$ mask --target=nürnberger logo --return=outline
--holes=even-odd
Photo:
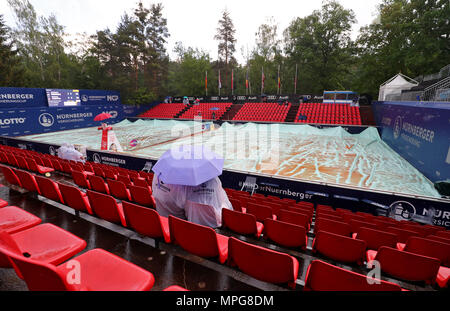
[[[45,127],[49,127],[53,125],[54,123],[54,119],[52,115],[48,113],[43,113],[39,116],[38,120],[41,125]]]
[[[401,116],[397,116],[396,120],[395,118],[393,133],[395,139],[397,139],[400,135],[400,134],[402,127],[402,118]]]
[[[88,100],[88,96],[87,95],[83,95],[82,94],[81,99],[83,102],[87,102]]]
[[[8,125],[19,124],[23,124],[25,122],[26,118],[9,118],[5,119],[0,119],[0,125]]]
[[[410,203],[406,201],[397,201],[395,202],[394,202],[390,205],[391,211],[395,212],[394,213],[394,217],[408,220],[414,218],[412,217],[416,214],[416,210],[414,206]]]
[[[94,153],[93,157],[93,161],[96,163],[101,163],[101,158],[99,154],[95,153]]]

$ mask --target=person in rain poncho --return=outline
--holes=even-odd
[[[153,180],[153,193],[156,203],[156,209],[161,216],[167,217],[171,215],[182,219],[186,219],[195,223],[208,226],[215,228],[221,226],[221,218],[223,208],[232,209],[232,206],[225,191],[222,187],[220,179],[216,177],[198,186],[174,185],[165,184],[155,176]],[[213,209],[192,211],[187,210],[187,208],[196,208],[196,204],[209,206]]]
[[[72,144],[64,143],[63,143],[61,147],[57,149],[57,153],[59,158],[69,160],[79,161],[84,162],[84,156],[78,151],[75,148]]]

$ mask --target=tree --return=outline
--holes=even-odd
[[[233,55],[235,51],[235,45],[236,41],[235,36],[236,31],[230,16],[229,12],[225,9],[222,14],[222,18],[218,22],[219,26],[217,29],[217,33],[214,37],[215,40],[219,41],[218,48],[218,58],[217,65],[215,69],[223,71],[224,81],[228,81],[228,77],[231,71],[229,65],[233,65],[236,66],[237,64],[236,60]],[[228,84],[222,84],[225,90],[228,90]]]
[[[344,8],[336,1],[325,1],[322,6],[321,10],[316,10],[310,15],[304,18],[298,18],[291,22],[290,26],[284,32],[287,60],[290,68],[295,68],[295,64],[298,64],[299,70],[300,92],[321,94],[325,89],[341,89],[349,87],[349,79],[354,51],[353,43],[350,37],[351,28],[355,21],[355,16],[352,10],[348,10]]]
[[[361,29],[357,40],[359,61],[355,82],[360,92],[367,92],[374,95],[378,92],[379,85],[394,75],[400,72],[411,77],[433,73],[450,63],[450,25],[448,17],[450,16],[450,2],[445,0],[384,0],[378,8],[378,17],[375,22]]]
[[[21,65],[21,58],[17,55],[17,51],[13,49],[13,44],[10,38],[9,29],[5,24],[3,20],[3,16],[0,14],[0,85],[5,86],[20,86],[24,85],[23,76],[24,71]]]

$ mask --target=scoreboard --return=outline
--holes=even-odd
[[[80,90],[54,89],[46,89],[46,93],[49,107],[58,107],[77,106],[81,105],[80,94]]]

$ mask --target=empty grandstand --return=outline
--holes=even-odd
[[[151,118],[173,118],[184,109],[186,108],[186,105],[181,103],[161,103],[145,112],[138,116],[140,117]]]
[[[284,122],[284,121],[291,106],[291,103],[287,104],[271,103],[245,103],[243,107],[236,113],[232,120],[237,121],[254,121],[277,122]]]
[[[200,103],[192,106],[178,117],[181,119],[193,119],[196,117],[201,117],[208,120],[214,119],[215,120],[220,119],[222,116],[233,103]]]
[[[349,104],[339,104],[317,103],[301,103],[294,122],[299,123],[311,123],[344,125],[362,125],[359,107],[354,107]]]

